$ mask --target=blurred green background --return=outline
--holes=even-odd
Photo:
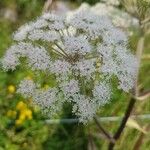
[[[24,99],[14,92],[16,92],[17,85],[23,77],[32,78],[33,76],[32,72],[20,68],[14,72],[8,72],[6,73],[0,70],[0,150],[94,150],[107,150],[108,141],[104,140],[101,136],[97,131],[97,126],[92,122],[87,125],[83,125],[78,123],[70,124],[46,124],[44,120],[47,119],[41,113],[39,109],[31,105],[29,100]],[[0,0],[0,57],[2,57],[6,49],[11,45],[12,41],[11,37],[13,32],[21,25],[39,16],[42,12],[45,1],[43,0]],[[139,144],[138,148],[141,150],[150,150],[150,120],[137,120],[138,125],[146,130],[147,134],[143,134],[140,129],[136,129],[132,127],[127,127],[121,137],[116,146],[116,150],[130,150],[134,149],[137,150],[136,144]],[[99,116],[122,116],[125,110],[129,100],[130,96],[126,94],[116,91],[110,104],[108,104],[102,108],[98,111]],[[140,70],[139,80],[140,84],[140,90],[148,90],[150,87],[150,57],[149,59],[150,51],[150,37],[148,34],[145,39],[144,52],[142,62]],[[145,99],[147,100],[137,102],[134,111],[135,114],[146,114],[150,113],[150,106],[149,99]],[[55,118],[74,118],[71,113],[71,106],[65,105],[63,111]],[[135,51],[139,35],[139,31],[133,29],[133,34],[130,40],[131,48]],[[120,122],[107,122],[102,125],[111,132],[113,133],[116,129]],[[83,0],[68,0],[70,7],[72,8],[77,6],[83,2]],[[84,0],[89,3],[93,4],[100,1],[98,0]],[[42,77],[37,77],[41,80],[42,80]],[[45,83],[45,87],[47,86]],[[93,149],[91,145],[93,145]]]

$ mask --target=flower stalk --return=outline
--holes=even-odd
[[[138,82],[139,70],[138,68],[137,72],[135,85],[133,89],[133,95],[130,100],[125,113],[123,118],[121,122],[119,127],[113,137],[116,141],[119,139],[122,133],[123,132],[127,122],[133,110],[137,99],[136,99],[139,95]],[[144,47],[144,31],[142,30],[142,26],[141,29],[141,35],[138,41],[137,46],[136,54],[138,61],[138,62],[140,66],[143,51]],[[108,147],[108,150],[112,150],[114,149],[115,143],[111,142],[110,143]]]

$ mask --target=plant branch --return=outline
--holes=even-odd
[[[94,120],[100,132],[102,132],[102,133],[105,137],[106,138],[112,143],[115,143],[115,141],[113,137],[104,129],[98,121],[96,117],[94,117]]]
[[[59,46],[59,44],[55,42],[55,44],[61,51],[62,53],[63,51],[64,55],[67,55],[65,56],[69,57],[67,53],[60,47],[62,46]]]
[[[132,98],[131,98],[126,111],[121,123],[117,131],[113,137],[116,141],[117,140],[120,138],[121,134],[123,131],[130,116],[135,104],[136,100],[133,96]],[[115,145],[116,144],[111,142],[109,145],[109,149],[108,147],[109,150],[113,150],[113,148]]]

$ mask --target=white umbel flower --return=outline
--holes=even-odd
[[[64,48],[67,50],[65,50],[67,53],[72,55],[73,54],[78,53],[82,55],[84,55],[90,52],[92,47],[91,46],[87,39],[85,37],[81,36],[77,37],[73,36],[67,36],[65,37],[64,38]]]
[[[64,94],[67,100],[71,100],[69,99],[73,97],[71,96],[78,94],[80,91],[79,85],[77,80],[71,79],[73,80],[71,80],[68,82],[62,83],[60,86],[63,91]]]
[[[96,71],[96,67],[95,66],[96,60],[95,59],[91,59],[89,60],[83,60],[76,63],[74,69],[75,67],[75,70],[81,75],[79,76],[83,76],[87,78],[92,78],[92,76]]]
[[[26,24],[22,26],[21,26],[15,34],[14,32],[13,38],[14,40],[19,41],[24,41],[22,40],[26,39],[28,32],[29,32],[33,29],[32,28],[30,25]]]
[[[109,83],[101,82],[103,83],[96,84],[93,90],[93,95],[96,100],[97,98],[97,104],[101,106],[102,105],[106,104],[110,98],[111,96],[111,90],[108,84]]]
[[[75,105],[77,109],[76,110],[74,109],[76,115],[79,116],[79,121],[82,122],[87,123],[87,121],[92,119],[95,114],[95,113],[97,109],[96,103],[91,102],[91,101],[90,99],[85,97],[86,96],[83,95],[79,96],[76,102],[76,105]]]
[[[22,94],[25,98],[29,98],[32,97],[36,89],[36,85],[35,84],[32,80],[26,79],[25,79],[21,81],[18,88],[17,92]]]
[[[21,63],[20,58],[26,58],[27,65],[24,67],[29,67],[36,76],[38,71],[44,75],[44,82],[51,80],[55,82],[47,89],[43,89],[43,81],[40,87],[40,81],[36,81],[36,77],[34,82],[29,80],[24,80],[20,83],[18,91],[21,94],[26,97],[32,97],[34,103],[40,106],[43,112],[47,114],[52,115],[59,111],[63,105],[64,102],[70,102],[73,106],[73,110],[72,112],[76,114],[81,122],[85,123],[93,118],[98,108],[109,102],[111,98],[112,91],[111,82],[115,76],[118,84],[116,88],[128,92],[134,85],[138,64],[134,55],[130,53],[129,49],[127,48],[128,42],[128,37],[126,33],[119,28],[115,27],[109,17],[105,15],[99,15],[91,9],[88,5],[84,4],[77,10],[67,13],[63,16],[59,16],[55,14],[47,13],[43,15],[34,21],[21,27],[14,35],[14,39],[18,42],[9,48],[1,61],[2,67],[6,70],[15,70],[17,66]]]
[[[33,96],[33,103],[36,105],[40,106],[41,110],[42,108],[43,113],[49,116],[50,117],[55,114],[59,111],[60,111],[64,102],[64,101],[56,88],[49,88],[45,90],[38,89],[36,90]]]
[[[8,69],[14,70],[20,63],[19,59],[22,57],[28,58],[27,59],[27,63],[32,69],[33,70],[45,70],[49,68],[50,61],[50,57],[49,57],[47,52],[44,47],[40,46],[40,47],[32,45],[31,43],[30,43],[21,42],[16,45],[11,46],[7,51],[5,56],[2,60],[1,62],[3,66],[4,69],[5,67],[5,70],[10,70]]]
[[[29,34],[28,38],[33,41],[40,40],[42,41],[53,42],[57,40],[60,40],[60,37],[58,33],[54,31],[45,31],[37,29],[34,30],[29,33]]]

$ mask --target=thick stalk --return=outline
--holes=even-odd
[[[115,140],[118,140],[120,137],[123,131],[130,116],[135,104],[136,100],[135,98],[131,98],[130,102],[129,103],[126,111],[121,123],[117,131],[113,137]],[[107,149],[112,150],[113,150],[113,149],[115,145],[115,143],[111,142],[110,141],[109,148]]]
[[[139,69],[138,69],[136,78],[135,87],[134,85],[133,91],[134,97],[131,98],[125,113],[120,125],[113,137],[116,141],[119,139],[123,131],[130,116],[132,112],[132,111],[134,108],[136,101],[136,96],[137,98],[139,94],[138,87],[138,81]],[[144,34],[145,33],[141,32],[141,37],[140,37],[138,42],[137,47],[136,53],[139,65],[140,65],[142,55],[144,47]],[[115,145],[115,143],[110,142],[109,147],[108,145],[108,150],[113,150],[113,149]]]

